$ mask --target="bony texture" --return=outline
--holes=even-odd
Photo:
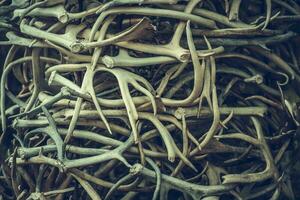
[[[298,182],[297,157],[299,153],[299,103],[300,63],[299,39],[300,3],[295,0],[280,1],[276,0],[204,0],[113,0],[109,1],[77,0],[1,0],[0,5],[0,51],[2,68],[0,94],[1,131],[0,136],[0,199],[196,199],[300,199]]]

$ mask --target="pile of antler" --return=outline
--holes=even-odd
[[[0,4],[1,58],[3,69],[1,76],[1,96],[0,199],[188,199],[295,199],[292,172],[298,151],[297,132],[300,121],[298,110],[300,76],[299,28],[300,4],[293,0],[244,0],[189,0],[115,0],[109,1],[77,0],[2,0]]]

